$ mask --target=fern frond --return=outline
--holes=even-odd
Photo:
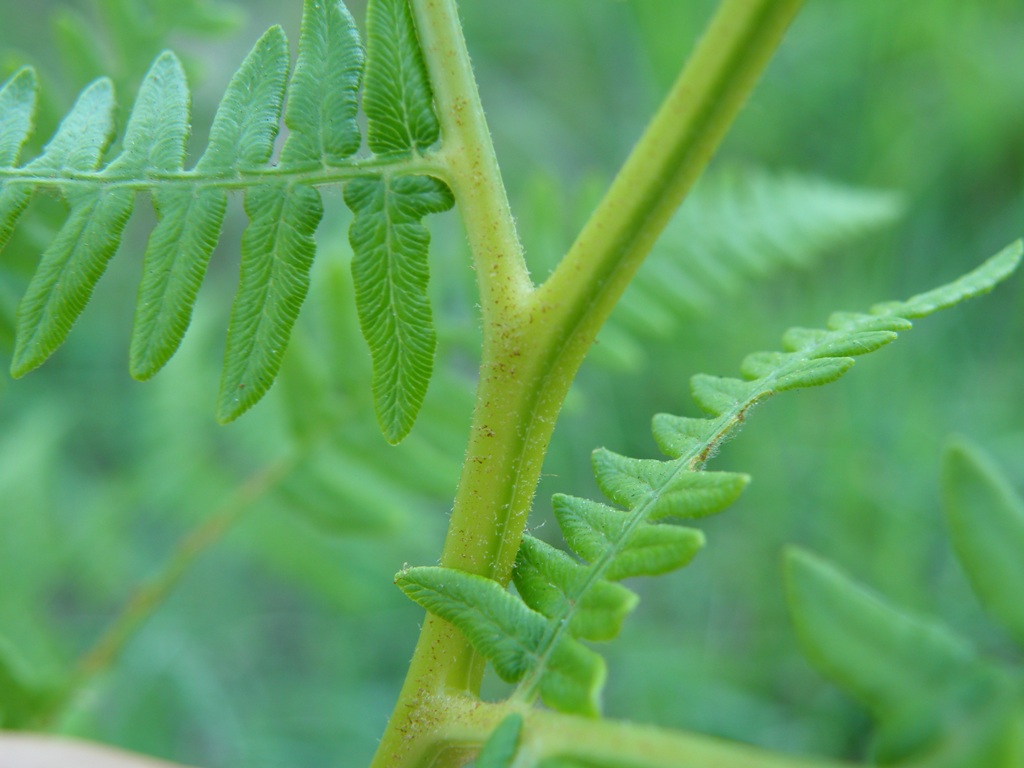
[[[944,455],[943,475],[946,521],[952,543],[976,594],[988,611],[1012,634],[1018,645],[1024,647],[1024,603],[1021,599],[1024,589],[1024,501],[990,459],[978,449],[961,440],[950,446]]]
[[[900,195],[891,192],[853,187],[797,174],[746,168],[711,172],[696,187],[665,230],[657,246],[623,296],[600,336],[602,345],[594,349],[611,362],[645,359],[650,339],[672,340],[692,318],[706,315],[726,299],[732,299],[784,270],[808,270],[897,221],[905,208]]]
[[[398,575],[397,582],[407,596],[431,612],[460,628],[476,649],[492,663],[499,677],[508,682],[520,681],[538,662],[537,652],[548,633],[548,619],[490,579],[470,573],[442,567],[418,567],[405,570]],[[569,711],[597,714],[596,699],[606,677],[603,659],[571,637],[560,637],[558,644],[551,644],[544,660],[545,674],[540,684],[544,701]]]
[[[378,420],[386,438],[397,443],[407,434],[422,403],[432,371],[436,337],[427,291],[429,275],[427,257],[429,234],[420,221],[426,214],[447,211],[455,203],[450,191],[443,182],[431,177],[415,176],[392,179],[369,179],[352,181],[345,188],[345,202],[356,215],[349,233],[354,255],[352,267],[360,324],[374,354],[373,388]]]
[[[67,221],[45,253],[20,305],[12,375],[21,376],[44,362],[63,343],[117,249],[138,192],[151,193],[158,221],[146,247],[131,344],[130,371],[139,380],[153,376],[176,351],[188,326],[198,290],[219,237],[231,188],[244,190],[249,223],[243,236],[240,280],[229,323],[218,405],[218,420],[231,421],[257,402],[272,385],[307,290],[322,208],[319,185],[342,183],[356,218],[351,231],[358,312],[374,365],[375,407],[387,440],[397,443],[411,428],[429,383],[436,341],[426,290],[428,236],[420,219],[454,205],[448,186],[430,174],[444,173],[426,154],[440,136],[430,87],[406,0],[372,0],[368,8],[369,48],[365,58],[353,17],[340,0],[305,1],[297,64],[290,78],[287,40],[278,26],[263,34],[231,80],[215,117],[206,150],[191,171],[184,168],[191,97],[182,66],[170,51],[159,55],[142,84],[117,155],[102,167],[101,158],[114,137],[114,95],[109,80],[99,79],[86,89],[38,159],[17,165],[36,110],[36,79],[31,69],[20,69],[0,90],[0,249],[6,242],[36,190],[56,190],[70,206]],[[365,106],[371,155],[357,157],[362,141],[357,115],[365,63]],[[283,109],[288,134],[277,163],[271,161]]]
[[[868,313],[833,313],[824,329],[792,329],[783,336],[784,352],[761,352],[748,356],[741,365],[742,379],[697,375],[691,379],[691,395],[709,417],[701,419],[660,414],[653,419],[653,434],[668,461],[628,458],[600,448],[593,455],[594,472],[602,492],[619,507],[560,494],[553,497],[554,512],[569,548],[590,565],[583,564],[526,535],[513,576],[520,598],[514,597],[494,581],[450,568],[410,568],[397,575],[397,584],[416,602],[461,629],[481,654],[493,661],[501,678],[519,684],[516,697],[530,701],[538,694],[552,708],[584,714],[597,713],[599,688],[605,675],[603,661],[578,641],[613,638],[637,599],[614,582],[627,577],[665,573],[686,565],[704,543],[700,530],[657,522],[669,517],[694,519],[723,510],[738,497],[750,478],[739,473],[703,471],[718,445],[743,422],[752,407],[778,392],[821,385],[835,380],[853,365],[853,356],[871,352],[890,342],[915,319],[987,291],[1010,274],[1021,261],[1022,245],[1016,242],[961,279],[908,300],[875,305]]]
[[[662,298],[658,306],[700,309],[716,296],[734,293],[747,281],[788,268],[806,268],[826,254],[861,236],[892,224],[905,209],[901,196],[892,192],[852,187],[812,177],[752,169],[733,169],[710,176],[680,210],[667,231],[668,236],[659,250],[673,258],[652,261],[653,267],[638,277],[633,301],[641,302],[646,294]],[[667,281],[658,269],[671,264],[687,279]]]
[[[857,584],[828,563],[800,550],[791,550],[786,557],[786,581],[792,619],[804,653],[823,674],[870,710],[881,726],[874,751],[878,764],[903,764],[931,768],[971,768],[982,765],[997,768],[1017,766],[1024,755],[1024,744],[1019,735],[1019,722],[1024,711],[1017,670],[1002,669],[979,656],[969,644],[934,620],[918,617],[892,605]]]
[[[135,315],[130,354],[131,375],[143,381],[158,372],[178,348],[191,319],[191,313],[211,255],[217,243],[227,206],[227,191],[220,187],[184,187],[156,188],[153,201],[159,221],[147,244]],[[287,68],[287,45],[279,28],[272,28],[260,39],[231,81],[215,117],[206,151],[196,165],[196,173],[230,173],[234,168],[257,167],[269,159],[275,139]]]

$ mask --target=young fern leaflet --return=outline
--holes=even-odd
[[[217,414],[220,421],[229,422],[254,405],[273,384],[299,310],[308,290],[316,230],[323,215],[319,186],[343,182],[346,201],[356,216],[351,231],[357,310],[372,357],[375,406],[385,438],[396,443],[408,433],[422,402],[431,375],[436,339],[427,293],[429,236],[420,221],[426,214],[445,211],[455,203],[431,148],[440,139],[431,90],[406,0],[371,0],[367,10],[368,46],[365,54],[353,19],[341,0],[305,0],[296,69],[289,80],[289,52],[283,30],[274,26],[259,40],[232,79],[214,119],[207,148],[191,171],[184,168],[191,95],[180,63],[172,52],[161,53],[144,79],[127,124],[120,153],[104,165],[104,152],[114,137],[114,96],[111,81],[101,78],[86,88],[40,156],[18,166],[22,147],[32,131],[37,102],[36,76],[31,68],[20,69],[0,89],[0,250],[6,243],[36,190],[57,191],[69,204],[69,218],[47,249],[19,307],[12,375],[19,378],[43,363],[65,340],[118,247],[138,192],[150,192],[158,221],[146,248],[131,343],[130,371],[142,380],[156,374],[179,347],[225,218],[228,190],[243,189],[248,225],[242,238],[240,279],[229,322]],[[357,122],[360,92],[367,123],[369,153],[358,154],[363,142]],[[276,164],[271,160],[283,110],[288,134]]]
[[[666,518],[696,519],[722,510],[737,498],[750,478],[732,472],[706,472],[703,467],[722,442],[743,423],[750,408],[779,392],[834,382],[853,365],[855,356],[872,352],[893,341],[914,320],[988,291],[1018,267],[1023,249],[1018,241],[956,281],[904,301],[877,304],[866,313],[837,312],[830,316],[825,329],[791,328],[783,337],[784,352],[760,352],[749,355],[741,364],[742,379],[697,374],[690,382],[693,399],[710,417],[696,418],[659,414],[653,420],[654,438],[668,461],[628,458],[601,448],[593,453],[594,474],[603,493],[626,511],[599,502],[556,494],[552,506],[568,546],[585,564],[528,535],[524,537],[514,574],[518,598],[493,580],[447,567],[408,568],[397,575],[397,584],[414,601],[459,628],[505,681],[519,683],[513,698],[529,703],[538,695],[551,709],[595,716],[599,711],[599,694],[606,673],[603,659],[579,640],[608,640],[617,635],[625,616],[636,605],[636,596],[616,582],[627,577],[665,573],[686,565],[703,545],[703,533],[692,528],[657,523]]]

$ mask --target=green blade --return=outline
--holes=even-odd
[[[199,173],[215,172],[238,168],[255,168],[264,164],[270,158],[278,131],[289,65],[289,55],[285,36],[281,28],[276,26],[270,28],[255,45],[231,80],[219,106],[211,128],[208,147],[194,169]]]
[[[143,81],[128,121],[121,154],[104,170],[104,174],[131,174],[143,176],[154,171],[180,170],[183,164],[186,141],[189,129],[190,94],[181,64],[173,53],[165,51],[156,60]]]
[[[337,0],[305,0],[297,64],[289,86],[285,122],[290,132],[282,152],[282,163],[298,163],[305,162],[328,165],[340,162],[360,149],[361,137],[356,120],[363,59],[358,31],[346,7]]]
[[[134,192],[127,189],[102,190],[98,194],[76,193],[72,199],[72,210],[69,218],[45,252],[19,306],[16,343],[11,368],[11,375],[17,379],[42,364],[63,342],[91,297],[94,288],[117,249],[134,203]]]
[[[245,206],[250,222],[243,235],[240,285],[232,308],[221,380],[217,417],[221,423],[230,422],[255,404],[271,387],[281,364],[291,331],[309,287],[309,275],[315,251],[313,236],[323,214],[319,193],[311,187],[300,185],[270,185],[251,189],[246,195]]]
[[[1024,502],[989,457],[975,447],[963,441],[957,441],[949,446],[944,455],[943,466],[944,505],[947,523],[956,553],[978,598],[988,611],[1006,627],[1020,645],[1024,647],[1024,524]]]
[[[883,719],[900,715],[938,698],[948,697],[966,682],[986,676],[985,667],[966,644],[935,624],[899,611],[857,585],[829,564],[807,553],[793,549],[786,556],[786,581],[791,614],[801,645],[808,656],[823,673]]]
[[[143,264],[143,274],[137,296],[130,351],[130,370],[133,377],[143,381],[156,374],[177,350],[191,319],[192,311],[212,253],[217,244],[227,205],[227,196],[224,190],[213,187],[174,186],[156,191],[153,198],[158,221],[148,241]]]
[[[370,0],[367,9],[367,33],[368,43],[366,76],[363,108],[367,118],[369,147],[375,153],[383,155],[425,150],[439,139],[439,124],[433,108],[433,96],[407,0]]]
[[[524,536],[513,573],[516,589],[528,606],[550,618],[568,619],[570,632],[573,636],[596,641],[610,640],[617,636],[627,615],[635,608],[638,598],[633,592],[621,585],[602,580],[588,585],[589,568],[580,564],[568,555],[531,536]]]
[[[405,594],[424,608],[457,627],[477,650],[492,663],[498,676],[510,683],[519,680],[539,663],[537,652],[545,638],[547,620],[490,579],[454,569],[435,567],[408,568],[397,575],[396,582]],[[583,714],[596,714],[598,707],[597,697],[606,675],[603,659],[565,634],[549,652],[540,685],[542,698],[548,705],[561,710]]]
[[[15,72],[0,88],[0,115],[4,116],[0,124],[0,168],[12,167],[17,163],[21,148],[32,130],[38,97],[38,88],[34,69],[28,67],[23,67]]]
[[[436,336],[427,290],[429,271],[427,256],[430,235],[420,220],[427,214],[445,211],[453,205],[451,193],[443,182],[426,176],[407,176],[390,179],[358,179],[346,185],[344,195],[346,202],[355,215],[348,235],[354,253],[352,268],[360,325],[369,347],[373,363],[373,395],[378,421],[387,440],[395,444],[408,434],[419,411],[432,373]]]
[[[68,172],[94,170],[98,165],[101,156],[113,136],[114,97],[112,84],[107,78],[100,78],[83,90],[71,111],[63,120],[41,155],[26,166],[27,170],[40,171],[56,175]]]

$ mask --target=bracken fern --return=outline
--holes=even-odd
[[[756,406],[776,393],[828,384],[845,374],[857,357],[889,344],[914,320],[989,290],[1018,267],[1023,250],[1018,242],[959,280],[906,301],[878,304],[865,313],[834,313],[822,329],[792,328],[782,338],[783,351],[757,352],[743,359],[740,379],[696,374],[690,390],[704,417],[656,415],[652,432],[666,460],[631,458],[602,448],[592,453],[594,476],[608,503],[558,493],[552,505],[569,552],[523,533],[556,417],[582,360],[656,239],[705,166],[801,4],[799,0],[726,0],[692,58],[578,238],[541,286],[530,279],[487,130],[453,0],[369,0],[365,50],[352,18],[341,0],[305,0],[296,68],[278,26],[261,37],[227,87],[202,156],[185,170],[191,97],[183,66],[172,52],[159,54],[145,78],[118,142],[112,81],[102,78],[88,86],[38,157],[23,159],[37,110],[36,74],[24,67],[0,87],[0,250],[38,190],[57,193],[68,204],[67,220],[44,253],[19,307],[12,373],[22,377],[61,346],[117,249],[139,193],[150,194],[158,219],[143,256],[129,368],[141,380],[155,375],[179,347],[225,218],[230,190],[241,190],[249,222],[241,239],[240,279],[228,326],[217,418],[229,422],[254,404],[272,387],[311,280],[324,186],[338,185],[351,212],[352,298],[373,365],[371,390],[376,417],[388,441],[399,442],[410,430],[430,381],[437,338],[427,293],[429,236],[422,219],[460,203],[477,284],[483,342],[469,442],[439,566],[403,568],[395,580],[404,593],[429,611],[393,716],[379,744],[374,767],[477,764],[481,768],[676,768],[680,765],[783,766],[827,764],[625,723],[593,722],[600,713],[606,661],[586,643],[614,640],[639,598],[622,580],[665,574],[688,565],[705,543],[703,532],[668,520],[698,520],[731,506],[750,481],[743,473],[706,470],[707,463]],[[143,588],[63,684],[32,680],[17,664],[14,649],[0,648],[0,726],[33,727],[50,725],[90,677],[106,667],[193,560],[261,496],[294,508],[318,529],[341,536],[398,526],[410,518],[387,514],[406,501],[390,487],[394,478],[438,473],[429,460],[376,473],[359,440],[334,434],[341,419],[316,391],[314,353],[299,348],[284,387],[284,408],[293,450],[252,477],[180,545],[155,583]],[[947,637],[871,603],[804,555],[790,559],[798,623],[807,644],[860,698],[896,724],[883,756],[901,758],[929,741],[906,727],[912,710],[871,655],[872,628],[904,657],[925,637],[922,665],[965,672],[950,689],[957,713],[980,692],[998,694],[996,731],[1016,717],[1016,692]],[[750,201],[729,189],[710,203],[725,218],[761,218],[764,225],[691,246],[688,268],[654,270],[638,284],[643,317],[660,313],[674,332],[681,304],[699,310],[707,297],[844,238],[836,222],[867,229],[892,218],[899,207],[891,196],[830,198],[819,187],[755,183]],[[1017,579],[1012,549],[977,583],[1003,621],[1019,630],[1020,612],[991,581]],[[485,659],[514,689],[506,700],[490,703],[480,697]],[[272,547],[279,556],[309,564],[301,539]],[[790,217],[775,217],[766,198],[791,193]],[[991,544],[967,534],[959,541],[975,560]],[[900,690],[924,678],[910,662],[897,682]],[[365,518],[349,514],[338,499],[372,508]],[[841,640],[849,643],[848,660],[828,657]],[[698,207],[689,222],[698,232],[707,219]],[[1016,507],[1008,519],[1015,538],[1021,525]],[[333,343],[322,357],[345,357]]]
[[[567,544],[583,563],[528,535],[524,537],[513,576],[519,597],[507,592],[497,582],[452,568],[426,567],[405,569],[397,576],[397,584],[417,603],[460,628],[502,679],[520,684],[513,698],[531,702],[538,693],[547,706],[566,712],[596,715],[605,674],[603,659],[578,640],[608,640],[618,635],[623,619],[636,604],[636,596],[616,582],[628,577],[662,574],[687,565],[704,543],[703,533],[692,528],[658,523],[666,518],[697,519],[723,510],[738,497],[750,478],[738,473],[705,471],[704,466],[720,444],[744,422],[751,408],[777,393],[827,384],[839,378],[855,363],[853,358],[888,345],[916,319],[988,291],[1018,267],[1023,249],[1018,241],[975,270],[949,284],[903,301],[877,304],[867,313],[838,312],[829,317],[826,329],[790,328],[783,337],[784,352],[760,352],[749,355],[741,365],[742,380],[698,374],[690,380],[693,398],[710,419],[658,414],[653,421],[654,438],[669,460],[634,459],[601,448],[593,453],[594,474],[603,493],[623,509],[577,497],[556,494],[552,506]]]
[[[131,343],[130,370],[139,380],[153,376],[178,349],[223,223],[230,189],[243,189],[249,224],[242,238],[241,276],[229,323],[217,418],[229,422],[256,403],[272,385],[307,290],[322,208],[318,186],[345,183],[345,200],[356,215],[351,232],[357,308],[374,363],[374,400],[385,437],[396,443],[410,430],[429,382],[436,340],[426,291],[428,234],[419,221],[427,214],[449,209],[454,199],[428,155],[440,136],[429,84],[405,0],[379,0],[369,5],[367,61],[354,22],[342,2],[307,0],[304,10],[297,65],[289,80],[288,44],[280,27],[271,28],[255,45],[229,84],[211,128],[208,147],[191,170],[184,170],[184,148],[189,129],[189,88],[176,55],[166,51],[155,60],[140,89],[117,156],[104,163],[104,152],[114,137],[114,96],[111,82],[103,77],[86,88],[40,156],[19,165],[19,154],[32,129],[37,97],[36,77],[31,67],[18,70],[0,90],[0,249],[5,244],[36,190],[58,191],[70,208],[68,219],[44,254],[19,307],[12,375],[20,377],[44,362],[64,341],[117,248],[139,191],[151,194],[158,221],[146,248]],[[356,120],[362,92],[370,153],[358,155],[363,140]],[[271,160],[283,108],[287,137],[276,163]]]

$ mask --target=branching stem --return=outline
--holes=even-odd
[[[517,315],[532,287],[483,110],[462,32],[455,0],[410,0],[438,108],[443,140],[437,159],[449,170],[448,179],[459,205],[477,273],[484,324],[500,325],[506,319]]]
[[[606,196],[561,265],[543,286],[535,290],[530,283],[480,102],[454,0],[410,0],[442,123],[443,148],[437,156],[447,167],[466,230],[480,287],[484,338],[482,363],[469,445],[440,564],[489,577],[503,584],[508,581],[558,413],[586,351],[652,244],[708,161],[781,39],[803,0],[725,0],[664,104],[632,152]],[[466,755],[430,749],[452,722],[440,700],[478,692],[484,664],[457,629],[428,614],[397,706],[374,759],[373,768],[462,765]]]

